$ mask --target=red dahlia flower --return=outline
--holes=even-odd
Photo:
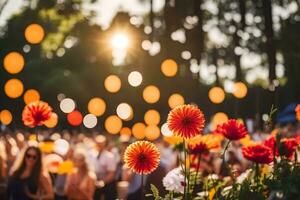
[[[256,163],[263,164],[268,164],[272,162],[273,161],[272,150],[268,147],[262,144],[258,144],[254,145],[249,145],[251,146],[242,147],[242,153],[245,158]]]
[[[293,156],[295,152],[298,145],[296,139],[294,138],[284,138],[284,140],[283,138],[281,142],[282,148],[282,152],[279,152],[284,156],[291,159]]]
[[[158,166],[160,158],[160,154],[158,149],[153,143],[146,141],[137,141],[127,147],[127,148],[124,155],[124,160],[127,167],[136,173],[141,174],[148,174],[155,170]]]
[[[269,137],[263,142],[263,144],[271,149],[273,153],[273,155],[277,156],[279,155],[278,150],[277,144],[276,143],[276,139],[274,135],[273,135]]]
[[[298,145],[297,140],[296,138],[285,138],[280,140],[279,146],[276,145],[276,140],[275,136],[270,136],[269,138],[265,140],[263,144],[271,149],[273,153],[273,155],[277,156],[279,155],[284,156],[288,158],[292,158],[296,149]],[[274,152],[275,150],[275,154]]]
[[[194,137],[202,133],[204,127],[205,121],[205,120],[204,116],[202,112],[197,106],[191,105],[182,105],[175,108],[169,113],[167,121],[169,129],[176,135],[181,137],[187,139]]]
[[[25,125],[32,128],[34,127],[43,125],[46,120],[50,119],[52,112],[52,108],[46,103],[42,101],[37,101],[26,105],[22,113],[22,119]]]
[[[245,137],[247,134],[248,133],[245,126],[241,123],[234,119],[231,119],[221,125],[218,125],[214,133],[218,134],[222,134],[225,137],[230,140],[238,140]]]

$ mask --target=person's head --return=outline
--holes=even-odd
[[[83,171],[87,172],[87,168],[88,170],[85,156],[82,152],[76,152],[74,155],[73,159],[74,165],[77,169]]]
[[[105,136],[101,135],[99,135],[95,137],[95,140],[98,151],[100,151],[104,150],[104,149],[106,146],[106,141],[107,141]]]
[[[38,181],[39,178],[42,170],[42,163],[41,152],[39,148],[37,147],[31,146],[26,149],[22,158],[21,158],[19,167],[17,167],[17,168],[13,174],[14,177],[19,178],[20,178],[25,170],[28,169],[31,171],[30,176],[31,177]]]

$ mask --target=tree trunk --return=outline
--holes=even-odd
[[[263,7],[263,11],[265,23],[265,27],[266,43],[266,50],[268,58],[269,70],[269,80],[271,84],[276,78],[276,50],[274,38],[273,22],[272,17],[272,4],[271,0],[262,0]]]

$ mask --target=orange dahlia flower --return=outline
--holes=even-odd
[[[43,125],[46,120],[50,119],[52,113],[52,109],[48,104],[48,103],[41,101],[37,101],[26,105],[22,113],[22,120],[26,126],[33,128],[34,127]]]
[[[300,120],[300,104],[298,104],[295,109],[296,114],[296,118],[299,122]]]
[[[218,125],[215,131],[213,132],[216,134],[221,134],[225,137],[230,140],[238,140],[245,137],[246,136],[248,132],[247,132],[246,128],[243,123],[241,123],[234,119],[231,119],[221,125]]]
[[[130,145],[129,145],[125,151],[124,157],[125,165],[130,169],[136,173],[141,174],[148,174],[154,171],[158,166],[160,159],[160,153],[158,149],[153,143],[146,141],[137,141]]]
[[[254,145],[242,147],[242,153],[245,158],[256,163],[263,164],[268,164],[272,162],[273,160],[273,154],[271,148],[268,147],[262,144],[258,144]]]
[[[167,121],[169,129],[176,135],[181,137],[187,139],[194,137],[202,133],[204,127],[205,121],[204,115],[202,111],[196,106],[192,105],[182,105],[175,108],[169,113]]]
[[[216,137],[213,135],[208,135],[200,136],[200,135],[191,139],[188,144],[189,152],[193,154],[206,154],[210,151],[209,150],[220,148],[221,144],[221,142],[220,138]]]

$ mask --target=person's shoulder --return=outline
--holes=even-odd
[[[47,172],[42,172],[40,176],[40,182],[47,182],[51,181],[51,178],[49,173]]]

